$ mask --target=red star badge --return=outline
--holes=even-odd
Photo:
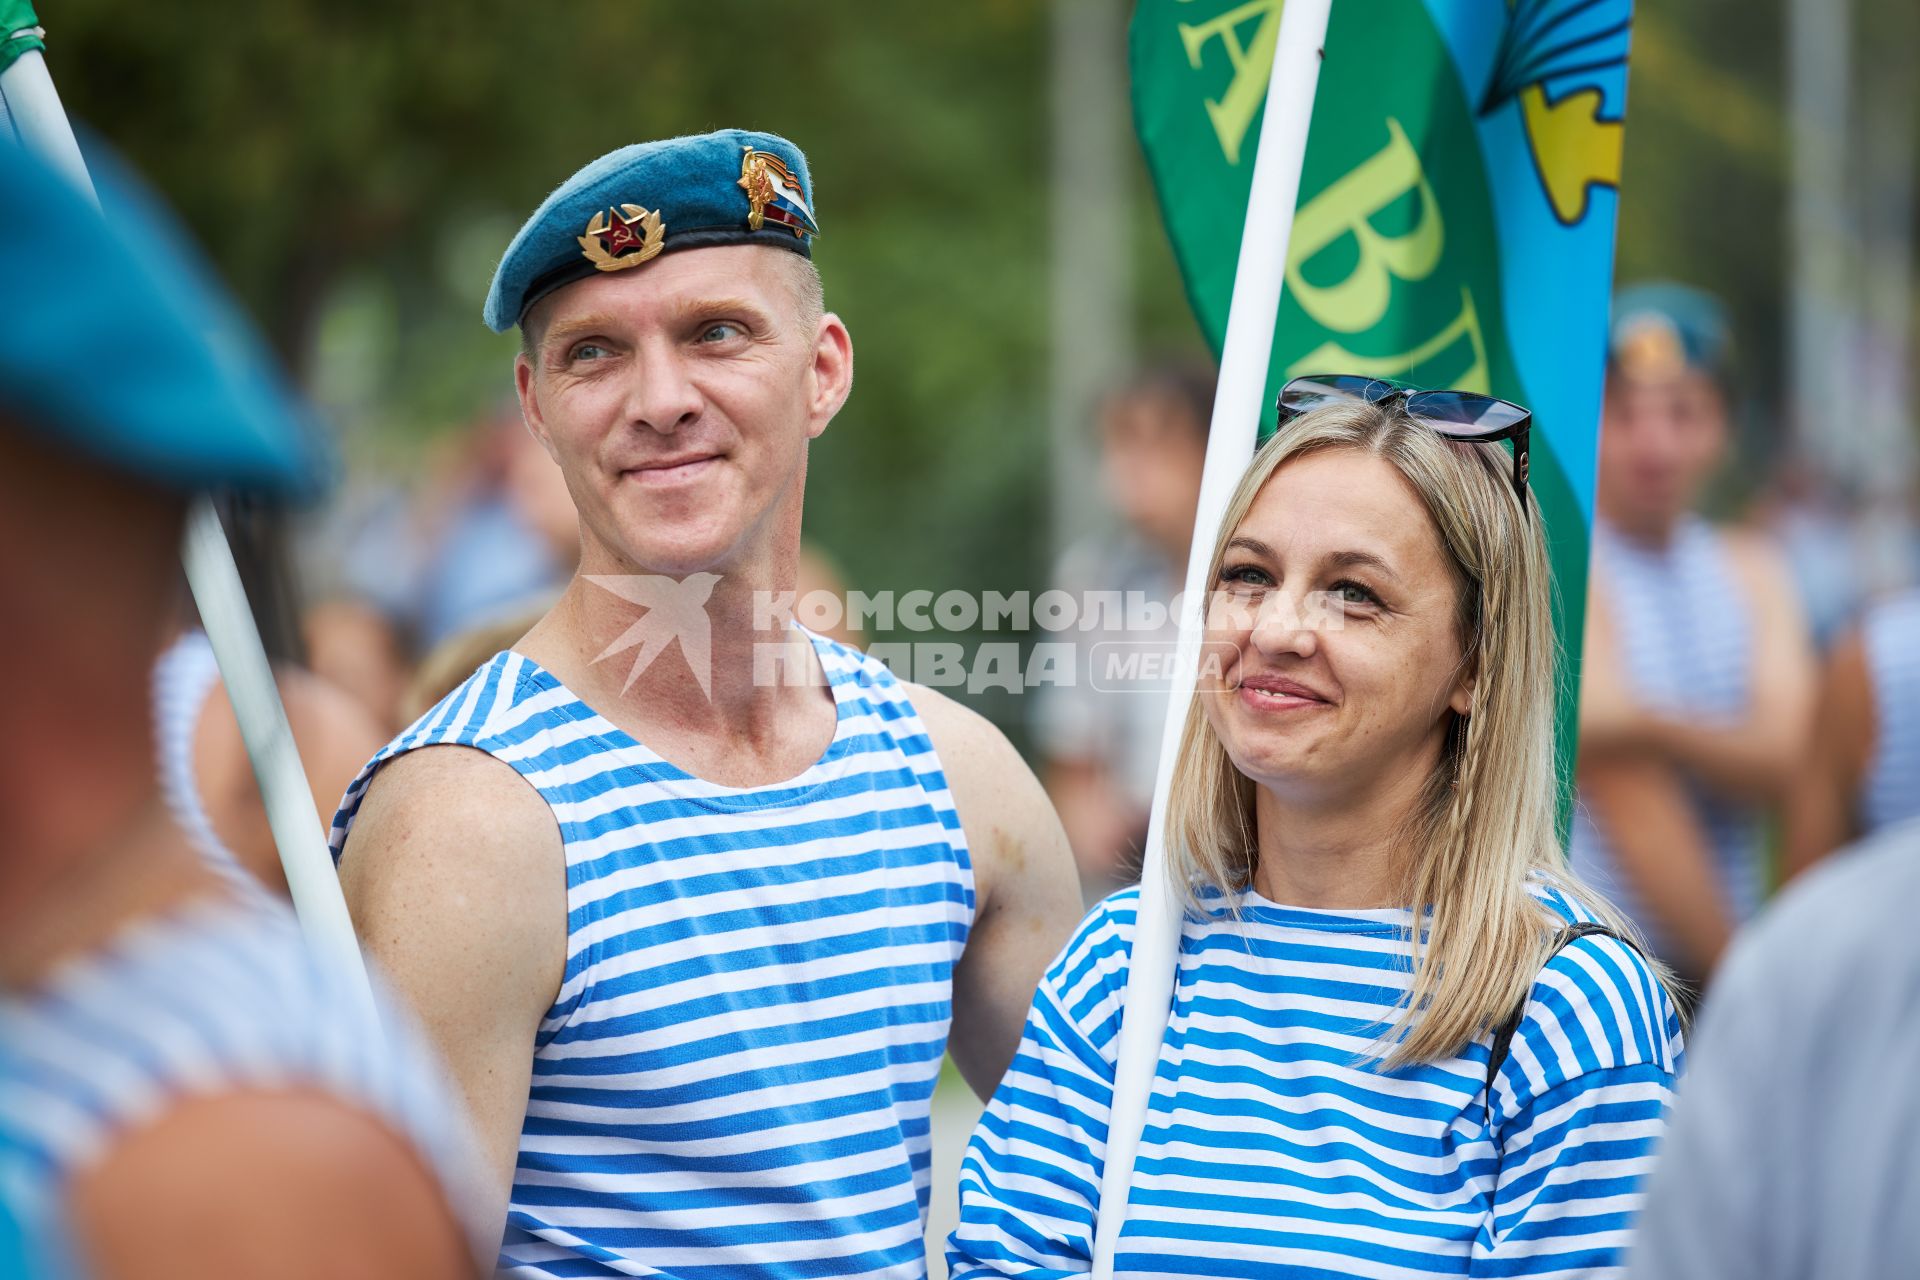
[[[617,256],[631,249],[639,248],[643,242],[640,234],[634,230],[634,225],[639,219],[625,220],[616,209],[609,211],[610,215],[608,227],[599,237],[609,253]]]

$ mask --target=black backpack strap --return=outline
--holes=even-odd
[[[1493,1084],[1499,1071],[1509,1054],[1512,1040],[1522,1022],[1529,997],[1524,996],[1519,1003],[1494,1031],[1486,1074],[1486,1081],[1490,1107]],[[1614,938],[1637,952],[1639,948],[1628,938],[1598,922],[1585,921],[1568,924],[1556,935],[1547,957],[1548,963],[1567,946],[1580,938],[1599,935]]]

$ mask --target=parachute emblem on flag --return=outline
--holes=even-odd
[[[741,176],[737,184],[746,192],[749,202],[747,224],[750,230],[758,231],[770,220],[792,231],[797,239],[820,234],[793,173],[777,155],[747,147],[743,155]]]
[[[651,211],[629,202],[614,209],[597,211],[588,224],[585,235],[577,238],[584,255],[598,270],[606,272],[622,270],[642,264],[660,253],[664,243],[664,223],[658,210]]]
[[[1510,0],[1510,15],[1480,107],[1482,117],[1516,101],[1538,176],[1557,220],[1568,227],[1578,224],[1586,215],[1592,186],[1617,188],[1622,167],[1623,120],[1601,117],[1605,96],[1601,78],[1625,66],[1631,22],[1631,0]]]

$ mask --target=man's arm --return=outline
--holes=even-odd
[[[1752,614],[1751,699],[1745,716],[1736,724],[1709,725],[1641,705],[1605,734],[1583,734],[1583,749],[1625,755],[1650,752],[1729,798],[1760,802],[1777,801],[1792,776],[1803,749],[1816,679],[1806,626],[1786,569],[1770,547],[1753,538],[1728,538],[1727,549]]]
[[[566,873],[560,831],[546,804],[509,766],[468,747],[432,746],[406,753],[383,767],[371,785],[342,856],[341,881],[362,945],[416,1012],[458,1081],[495,1180],[494,1233],[503,1227],[529,1091],[534,1037],[563,980],[566,954]]]
[[[1788,791],[1785,815],[1784,878],[1792,878],[1856,836],[1856,808],[1877,735],[1874,700],[1863,635],[1857,629],[1836,643],[1824,670],[1816,706],[1811,747],[1796,764],[1796,775]]]
[[[272,1276],[292,1280],[457,1280],[475,1277],[476,1266],[443,1191],[412,1149],[379,1121],[333,1097],[310,1092],[228,1094],[184,1102],[118,1142],[73,1180],[66,1203],[90,1273],[104,1280],[165,1280],[217,1276]]]
[[[1130,876],[1137,876],[1138,866],[1126,867],[1128,845],[1139,827],[1134,804],[1115,783],[1103,762],[1089,757],[1056,757],[1046,762],[1045,789],[1068,838],[1081,881],[1084,885],[1116,888]]]
[[[950,1052],[974,1092],[984,1100],[990,1096],[1013,1059],[1040,975],[1065,943],[1083,913],[1072,855],[1058,818],[1037,779],[1001,732],[983,717],[935,691],[914,685],[909,694],[934,744],[960,816],[975,872],[976,917],[964,955],[956,971]]]
[[[1707,836],[1672,770],[1657,762],[1604,758],[1581,762],[1579,771],[1580,799],[1613,849],[1620,871],[1680,954],[1665,957],[1678,965],[1689,979],[1704,980],[1712,971],[1733,932],[1733,923],[1711,862]]]

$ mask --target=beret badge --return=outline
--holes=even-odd
[[[750,230],[759,232],[768,221],[791,230],[796,238],[804,239],[808,235],[818,236],[819,232],[793,173],[777,155],[748,146],[744,148],[740,178],[737,183],[747,194],[749,202],[747,225]]]
[[[650,211],[638,205],[627,203],[616,208],[597,211],[586,227],[586,234],[577,238],[583,254],[601,272],[624,270],[647,262],[663,250],[665,232],[664,223],[659,210]]]
[[[1682,338],[1672,323],[1663,317],[1647,315],[1633,318],[1616,338],[1614,356],[1617,366],[1630,379],[1636,381],[1661,381],[1679,376],[1687,367],[1687,357]]]

